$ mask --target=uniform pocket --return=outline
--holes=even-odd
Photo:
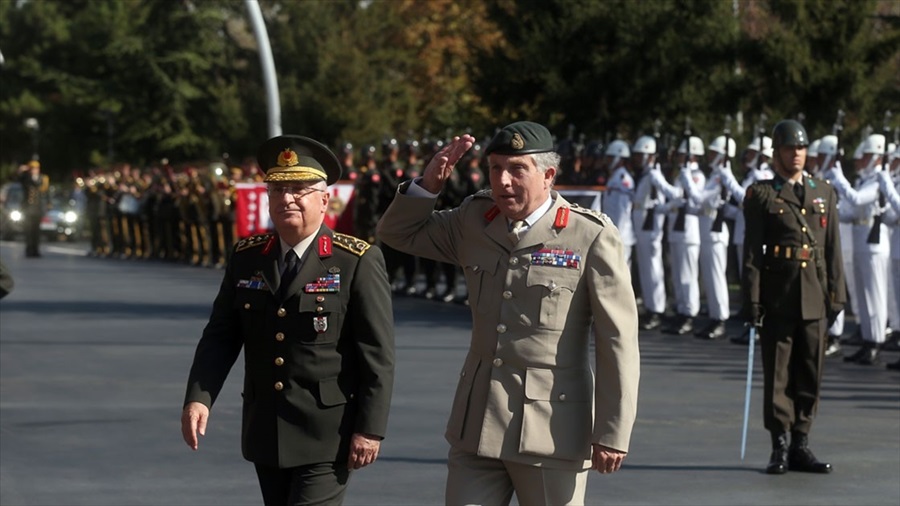
[[[475,377],[481,365],[481,361],[477,356],[469,355],[466,360],[462,369],[453,402],[450,417],[448,421],[447,430],[448,434],[456,438],[462,439],[465,431],[465,424],[470,407],[472,391]]]
[[[496,275],[499,262],[499,256],[483,253],[463,259],[464,274],[469,292],[469,303],[480,313],[486,313],[500,302],[493,294],[499,294],[498,288],[495,286],[498,282]]]
[[[565,323],[570,306],[580,278],[580,269],[551,266],[531,265],[526,278],[526,285],[529,291],[527,300],[538,301],[539,323],[540,327],[551,329],[560,329]]]
[[[526,372],[522,427],[519,448],[519,453],[575,461],[591,459],[591,446],[590,441],[592,422],[592,378],[589,370],[528,368]]]
[[[337,378],[322,379],[318,384],[319,396],[319,401],[323,406],[330,407],[345,404],[347,403],[347,397],[341,389],[339,384]]]

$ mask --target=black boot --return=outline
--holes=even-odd
[[[807,472],[811,473],[826,474],[832,472],[832,464],[820,462],[808,448],[808,438],[806,434],[794,431],[792,437],[788,460],[788,466],[791,471]]]
[[[659,313],[650,312],[646,317],[644,321],[640,325],[642,330],[652,330],[657,328],[661,325],[662,321],[662,315]]]
[[[863,356],[856,361],[857,364],[864,365],[874,365],[880,363],[880,352],[881,346],[879,343],[875,343],[868,347],[868,348]]]
[[[853,354],[848,356],[844,356],[843,359],[844,362],[857,362],[869,353],[869,348],[871,347],[871,343],[866,342]]]
[[[783,432],[779,433],[771,432],[773,450],[766,468],[766,474],[783,474],[787,472],[788,468],[788,440],[787,433]]]

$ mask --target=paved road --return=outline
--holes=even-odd
[[[79,245],[44,245],[42,259],[24,259],[22,243],[0,243],[0,256],[16,276],[16,290],[0,302],[0,505],[193,505],[260,504],[254,469],[239,456],[241,370],[234,370],[214,410],[209,431],[198,452],[191,452],[180,439],[179,418],[186,373],[221,277],[221,271],[166,264],[85,258]],[[836,471],[829,477],[797,474],[773,477],[760,472],[768,458],[769,440],[761,424],[760,369],[757,362],[750,434],[746,461],[740,461],[739,448],[747,349],[723,341],[711,342],[646,333],[641,336],[643,373],[638,418],[630,454],[622,471],[610,476],[591,475],[587,503],[610,505],[831,504],[900,505],[900,373],[828,361],[824,393],[811,443],[819,456],[834,463]],[[346,505],[436,505],[442,503],[447,447],[442,435],[455,383],[468,342],[469,313],[465,307],[415,299],[395,300],[398,369],[389,432],[378,464],[354,473]]]

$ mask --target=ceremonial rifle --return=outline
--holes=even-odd
[[[653,163],[657,163],[660,158],[661,144],[660,128],[662,124],[661,120],[657,119],[654,123],[654,130],[653,134],[656,144],[656,154]],[[642,231],[648,231],[653,230],[654,226],[655,210],[655,204],[653,207],[646,209],[645,219],[642,225]],[[658,197],[658,191],[655,185],[651,184],[650,199],[655,202]],[[653,167],[649,166],[644,168],[645,172],[642,177],[647,176],[646,171],[653,170]]]
[[[691,127],[691,121],[690,117],[686,117],[685,122],[685,128],[683,136],[683,140],[685,147],[685,156],[682,171],[690,171],[690,139],[692,134]],[[678,209],[675,221],[673,225],[673,230],[681,232],[685,231],[685,222],[687,207],[687,201],[678,208]],[[687,177],[690,177],[689,172]]]
[[[724,184],[720,181],[721,188],[720,193],[721,201],[711,228],[712,232],[721,232],[725,217],[724,208],[725,202],[727,198],[727,190]],[[722,167],[728,167],[730,161],[729,148],[731,140],[731,131],[730,129],[732,117],[728,114],[725,119],[725,125],[723,132],[725,137],[724,156]],[[761,144],[759,149],[762,149]]]
[[[867,238],[867,243],[872,244],[879,244],[881,227],[883,219],[883,210],[886,204],[886,197],[883,192],[879,189],[878,208],[874,217],[872,227]],[[885,140],[887,139],[890,132],[890,121],[892,113],[889,109],[885,114],[883,124],[883,129]],[[886,170],[886,155],[887,147],[885,141],[885,152],[882,156],[882,170]]]

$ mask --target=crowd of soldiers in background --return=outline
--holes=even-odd
[[[602,209],[619,228],[632,269],[644,309],[643,329],[661,328],[666,333],[716,339],[724,335],[726,319],[741,309],[729,307],[727,285],[739,280],[743,235],[741,204],[746,189],[757,180],[773,178],[771,140],[762,129],[737,157],[735,139],[719,136],[705,145],[700,137],[643,136],[632,143],[619,139],[607,142],[576,140],[570,127],[569,135],[557,143],[561,166],[555,183],[557,187],[590,187],[603,190]],[[174,168],[165,162],[145,170],[123,164],[76,179],[86,199],[85,214],[89,225],[90,255],[117,258],[154,259],[210,267],[224,267],[237,236],[235,226],[236,182],[261,182],[264,174],[252,159],[235,168],[227,163],[197,164]],[[376,224],[392,200],[400,183],[421,174],[426,164],[448,141],[425,138],[420,141],[385,138],[379,147],[372,143],[358,149],[346,142],[335,150],[343,166],[343,180],[355,186],[351,202],[333,202],[335,210],[343,214],[333,228],[382,246],[394,293],[452,302],[466,302],[459,267],[412,257],[380,243],[375,236]],[[453,172],[435,207],[440,210],[458,206],[464,198],[488,186],[488,173],[481,143],[477,143]],[[840,163],[834,136],[827,136],[810,145],[807,173],[833,180]],[[841,234],[853,314],[860,315],[854,270],[851,237]],[[844,197],[839,204],[843,221],[849,226],[858,221],[860,212]],[[865,184],[874,169],[870,158],[865,158],[867,167],[857,167],[856,185]],[[896,145],[881,147],[896,178],[898,161]],[[709,324],[695,328],[702,292]],[[864,138],[853,158],[859,162],[871,152]],[[829,346],[829,356],[839,351],[840,328]],[[895,314],[881,318],[897,328],[900,324]],[[731,338],[736,343],[747,343],[747,334]],[[884,337],[866,336],[884,343]]]

